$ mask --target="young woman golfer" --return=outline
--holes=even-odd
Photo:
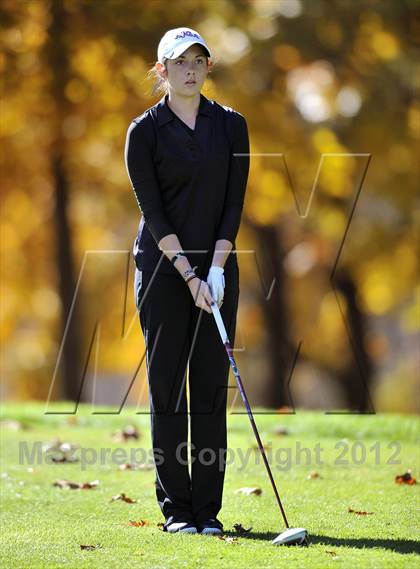
[[[160,41],[154,70],[166,89],[161,100],[132,121],[128,128],[125,149],[125,161],[129,177],[142,214],[133,250],[136,265],[134,286],[136,304],[145,341],[151,417],[151,430],[156,469],[156,492],[158,503],[165,518],[164,531],[212,534],[222,534],[223,524],[216,518],[221,509],[227,446],[226,412],[229,361],[210,308],[212,301],[218,303],[232,346],[234,342],[239,292],[239,272],[235,249],[235,241],[240,223],[249,169],[249,144],[246,120],[241,114],[202,95],[201,90],[211,65],[209,48],[197,32],[189,28],[176,28],[168,31]],[[191,477],[188,468],[188,414],[186,390],[186,371],[188,368],[191,442]]]

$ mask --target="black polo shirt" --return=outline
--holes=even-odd
[[[195,129],[190,128],[179,116],[174,113],[167,103],[167,100],[166,103],[168,109],[175,120],[179,121],[179,124],[191,135],[189,136],[193,136],[195,132]]]
[[[189,128],[167,105],[167,94],[160,101],[131,122],[127,131],[124,157],[129,178],[142,215],[133,248],[137,268],[171,274],[179,274],[158,246],[158,242],[164,237],[176,233],[192,267],[197,266],[196,273],[204,279],[211,265],[215,244],[218,239],[226,239],[232,242],[233,248],[225,264],[226,272],[236,263],[235,241],[240,223],[249,171],[249,142],[247,124],[242,114],[200,94],[200,102],[194,130]],[[245,156],[232,156],[240,152]]]

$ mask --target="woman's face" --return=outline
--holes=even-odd
[[[170,59],[166,60],[167,72],[161,63],[157,62],[156,65],[161,75],[168,80],[170,90],[175,93],[181,95],[192,95],[201,92],[202,86],[208,73],[207,59],[205,55],[205,51],[202,46],[198,44],[194,44],[187,49],[178,57],[174,59]]]

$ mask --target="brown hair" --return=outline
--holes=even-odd
[[[162,77],[157,70],[154,65],[146,74],[147,78],[151,78],[154,79],[154,83],[153,87],[151,91],[151,96],[155,96],[157,92],[164,94],[168,92],[167,80]],[[163,58],[163,63],[165,68],[167,72],[167,58]]]

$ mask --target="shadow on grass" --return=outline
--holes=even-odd
[[[245,533],[240,533],[233,531],[228,531],[224,530],[224,537],[236,537],[241,539],[246,538],[244,539],[263,540],[273,540],[278,534],[271,532],[252,532],[252,531]]]
[[[387,549],[402,554],[415,553],[420,554],[420,545],[419,541],[398,539],[376,539],[368,538],[352,539],[338,538],[326,536],[310,535],[310,543],[319,544],[324,544],[330,546],[334,546],[338,547],[342,546],[360,548],[378,548]]]
[[[364,548],[379,548],[386,549],[403,554],[415,553],[420,554],[420,542],[412,540],[392,539],[374,539],[366,538],[354,539],[338,538],[321,535],[316,535],[309,533],[309,545],[317,544],[324,545],[331,547],[351,547],[363,549]],[[270,541],[274,539],[278,534],[271,532],[251,532],[242,534],[232,531],[225,531],[223,535],[228,536],[237,537],[242,539],[265,540]],[[280,529],[279,533],[283,533]]]

